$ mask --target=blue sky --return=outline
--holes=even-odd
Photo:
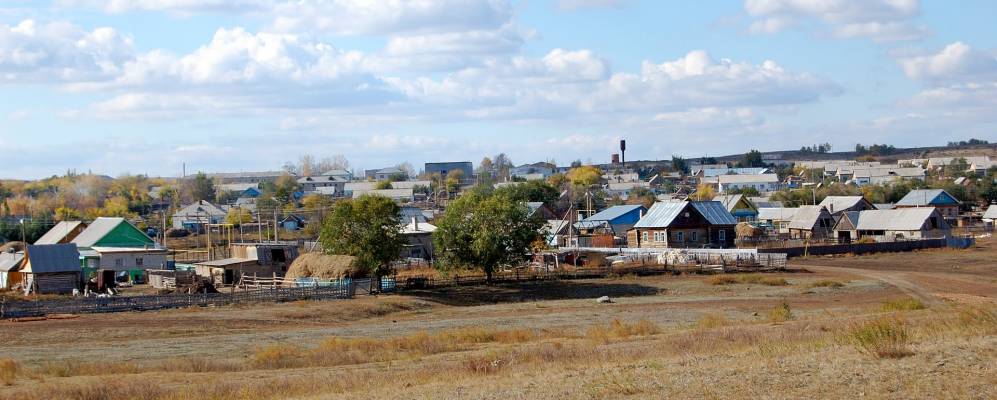
[[[997,3],[991,1],[841,0],[746,0],[742,1],[534,0],[13,0],[0,3],[0,147],[0,178],[38,178],[71,170],[176,176],[185,162],[189,171],[241,171],[275,169],[305,153],[319,158],[341,153],[358,169],[431,161],[470,160],[505,152],[517,163],[552,159],[563,165],[576,159],[606,162],[620,138],[628,139],[628,159],[660,159],[676,154],[694,157],[760,150],[794,149],[806,144],[829,142],[842,151],[859,143],[886,142],[901,146],[932,145],[968,138],[995,139],[997,92]]]

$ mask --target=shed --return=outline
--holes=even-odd
[[[823,205],[812,206],[801,206],[790,221],[788,225],[789,233],[792,238],[801,239],[824,238],[828,237],[832,231],[834,226],[834,218]]]
[[[79,252],[74,244],[52,244],[50,245],[28,245],[25,252],[25,260],[21,270],[24,281],[25,293],[48,293],[67,294],[80,287],[80,274],[81,270]]]
[[[24,259],[24,254],[21,252],[2,252],[0,255],[0,289],[10,289],[22,281],[20,269]]]
[[[401,227],[400,233],[405,242],[400,253],[400,257],[405,258],[416,258],[431,259],[434,254],[434,248],[432,240],[432,234],[437,230],[436,226],[425,222],[420,222],[414,217],[409,223]]]

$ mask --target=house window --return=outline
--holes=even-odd
[[[118,258],[120,259],[115,259],[115,263],[114,261],[115,267],[123,267],[123,259]]]
[[[648,240],[648,235],[646,231],[645,231],[643,232],[642,233],[642,242],[647,242]]]
[[[677,232],[676,235],[676,241],[679,242],[684,242],[684,233],[682,232]]]
[[[718,230],[718,240],[722,242],[726,242],[725,241],[726,232],[724,230],[720,230],[719,232]]]
[[[141,257],[136,257],[135,261],[135,265],[138,267],[142,267],[144,264],[144,259]]]
[[[691,233],[691,241],[694,242],[698,242],[698,232],[695,231]]]

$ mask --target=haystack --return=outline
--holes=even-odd
[[[740,238],[760,236],[764,234],[763,230],[755,226],[745,222],[737,224],[735,228],[736,235]]]
[[[356,261],[355,257],[346,255],[330,255],[312,252],[303,254],[294,260],[287,272],[285,278],[293,279],[300,277],[314,277],[323,280],[341,279],[347,277],[359,277],[363,276],[363,271],[356,266]]]

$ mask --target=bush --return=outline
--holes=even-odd
[[[880,358],[900,358],[914,354],[909,348],[909,334],[902,321],[894,319],[880,319],[874,321],[852,326],[847,335],[847,340],[853,344],[860,352]]]
[[[783,322],[794,319],[794,316],[790,306],[784,299],[780,304],[774,307],[769,313],[769,320],[774,323]]]
[[[0,383],[7,386],[12,385],[17,376],[20,371],[20,367],[18,363],[12,359],[0,359]]]
[[[901,299],[884,302],[881,307],[883,311],[899,311],[922,310],[928,308],[919,299],[913,298]]]

